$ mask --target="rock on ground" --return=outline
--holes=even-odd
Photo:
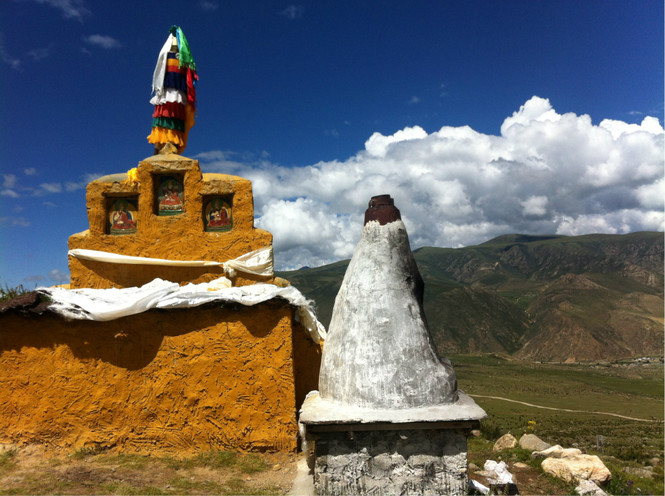
[[[501,437],[497,440],[493,447],[494,452],[502,451],[502,450],[515,448],[517,445],[517,440],[512,434],[508,433]]]
[[[540,464],[544,471],[554,476],[562,479],[568,482],[580,482],[583,480],[590,480],[597,484],[602,484],[611,479],[611,473],[597,455],[576,455],[563,458],[547,458]]]
[[[519,447],[531,451],[542,451],[547,449],[551,447],[550,444],[543,441],[537,436],[533,434],[523,434],[519,440]]]
[[[576,493],[581,496],[608,496],[598,485],[593,482],[589,480],[583,480],[575,489]]]
[[[555,445],[540,451],[533,451],[531,457],[534,458],[564,458],[573,456],[577,456],[582,454],[581,450],[574,448],[564,448],[559,445]]]

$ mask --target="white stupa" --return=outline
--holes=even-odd
[[[448,359],[437,357],[426,321],[423,308],[423,283],[410,247],[407,233],[399,212],[389,195],[373,196],[366,213],[363,231],[335,301],[332,317],[323,351],[318,393],[313,394],[302,408],[305,422],[358,420],[366,422],[391,422],[463,420],[484,418],[486,414],[470,397],[457,389],[456,373]]]

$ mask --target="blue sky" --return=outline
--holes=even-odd
[[[0,6],[0,52],[3,138],[0,142],[0,284],[48,285],[67,280],[67,237],[86,229],[85,184],[100,175],[127,171],[153,152],[146,140],[151,125],[150,84],[157,55],[173,23],[182,26],[199,69],[198,118],[184,155],[199,159],[204,171],[230,173],[253,179],[257,225],[273,232],[278,268],[314,266],[351,256],[359,235],[366,202],[375,194],[391,193],[402,212],[413,246],[464,246],[508,232],[575,234],[663,229],[663,1],[390,1],[230,2],[221,0],[144,2],[72,0],[4,0]]]

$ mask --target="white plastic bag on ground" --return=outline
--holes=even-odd
[[[499,484],[510,484],[514,483],[512,474],[508,471],[506,463],[502,461],[497,463],[496,461],[491,460],[487,460],[484,465],[484,471],[487,472],[487,478],[491,480],[492,483]]]

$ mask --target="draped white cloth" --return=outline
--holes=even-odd
[[[119,264],[142,265],[180,266],[194,267],[209,266],[218,266],[223,265],[222,262],[193,260],[189,261],[173,260],[145,257],[123,255],[114,253],[95,250],[81,249],[73,249],[68,251],[68,255],[77,258],[87,260]]]
[[[227,287],[231,283],[225,277],[208,283],[190,284],[181,287],[176,283],[157,279],[140,287],[125,288],[93,289],[38,288],[39,292],[47,296],[52,302],[50,308],[66,318],[86,320],[107,321],[144,312],[151,309],[190,308],[209,303],[218,303],[231,302],[251,306],[277,298],[282,298],[296,308],[296,319],[304,326],[313,342],[319,343],[325,339],[326,333],[324,326],[317,319],[312,309],[311,303],[294,286],[280,287],[270,284],[259,284],[237,287]]]
[[[260,276],[272,276],[274,263],[273,258],[273,250],[271,245],[271,247],[255,250],[236,258],[223,263],[225,274],[232,278],[236,276],[235,272],[238,271]]]
[[[226,275],[233,278],[238,271],[260,276],[273,276],[273,246],[258,249],[231,260],[223,262],[215,261],[191,260],[187,261],[124,255],[96,250],[80,249],[73,249],[68,252],[69,256],[81,259],[119,264],[173,266],[198,267],[209,266],[223,266]]]
[[[167,66],[167,56],[173,43],[177,39],[170,33],[159,54],[153,75],[152,92],[159,95],[163,90],[163,84]]]

